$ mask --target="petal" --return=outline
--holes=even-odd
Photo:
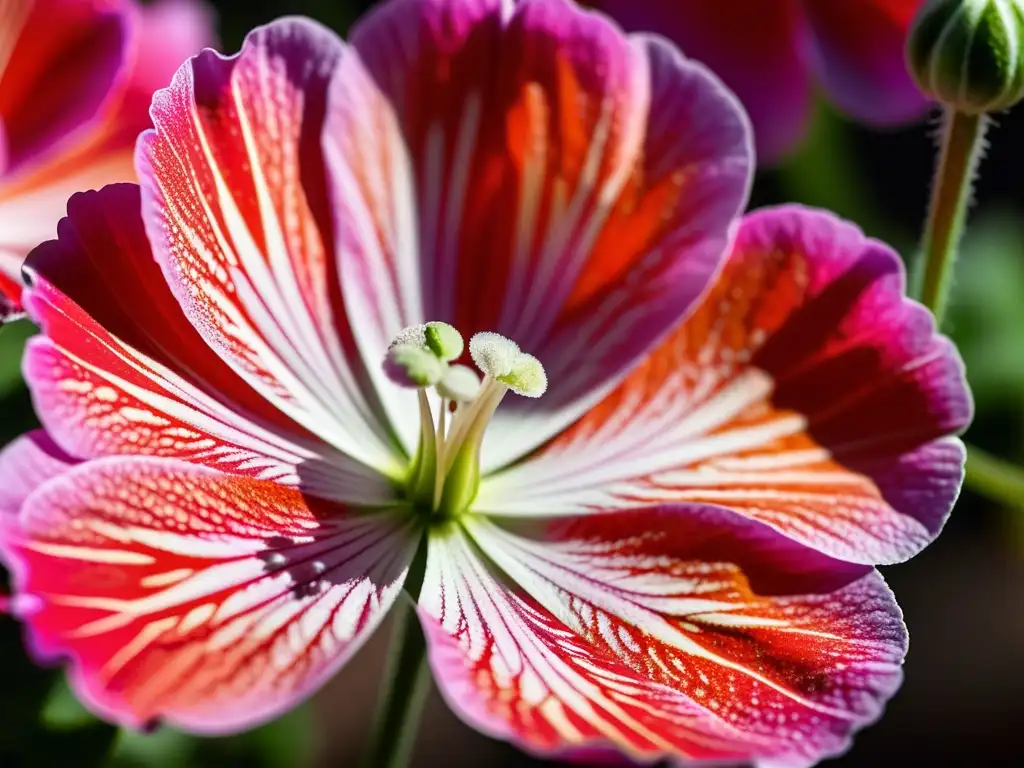
[[[739,12],[735,4],[716,0],[687,0],[685,9],[680,9],[679,0],[586,0],[585,4],[607,13],[628,31],[651,31],[665,36],[679,46],[686,55],[706,64],[735,92],[750,116],[755,135],[759,162],[771,162],[792,149],[804,134],[810,116],[811,96],[809,77],[802,49],[803,24],[798,0],[763,0],[746,4]]]
[[[158,90],[167,87],[181,64],[207,47],[213,47],[217,41],[215,30],[216,13],[212,7],[197,0],[157,0],[139,8],[139,20],[133,40],[135,54],[123,100],[119,108],[118,121],[131,123],[132,144],[139,130],[150,127],[148,111],[153,95]]]
[[[126,183],[72,197],[57,239],[37,248],[26,264],[34,286],[25,294],[28,310],[45,334],[30,341],[23,366],[40,420],[63,449],[84,459],[115,454],[174,457],[236,473],[301,485],[307,490],[351,502],[384,503],[394,495],[384,478],[336,451],[287,418],[244,382],[208,347],[183,314],[152,256],[139,213],[139,189]]]
[[[683,59],[665,45],[640,37],[629,39],[602,18],[563,0],[536,0],[512,5],[501,0],[395,0],[376,9],[353,31],[352,46],[358,56],[343,59],[332,82],[325,139],[345,300],[357,324],[357,342],[374,371],[383,349],[403,326],[428,320],[448,321],[466,335],[489,330],[509,337],[544,363],[551,384],[543,400],[498,411],[502,438],[485,444],[485,463],[497,466],[528,451],[578,415],[585,399],[624,375],[644,349],[683,317],[717,267],[747,193],[751,163],[747,125],[733,98],[701,67]],[[415,428],[415,411],[391,396],[389,403],[397,431]]]
[[[926,113],[928,103],[910,77],[904,58],[905,42],[912,22],[923,0],[865,0],[855,3],[844,3],[831,0],[804,0],[814,45],[814,62],[819,76],[832,98],[840,108],[859,120],[881,124],[891,124],[919,119]]]
[[[119,86],[123,84],[129,47],[131,16],[128,4],[104,0],[4,0],[0,4],[5,26],[0,32],[0,120],[4,127],[6,164],[0,168],[0,175],[9,175],[30,161],[37,162],[43,157],[75,143],[91,130],[93,122],[102,117],[106,105],[118,98]]]
[[[20,259],[0,250],[0,323],[19,318],[24,313],[21,300],[22,286],[20,278]]]
[[[611,744],[638,757],[677,753],[704,760],[737,760],[745,754],[744,745],[732,729],[709,718],[705,729],[701,729],[702,709],[686,697],[646,677],[574,633],[541,606],[512,587],[487,565],[462,531],[455,529],[432,535],[419,609],[434,677],[449,706],[471,726],[491,737],[513,741],[526,750],[544,756],[573,756],[578,748]]]
[[[34,490],[47,481],[67,471],[80,462],[63,451],[44,430],[35,430],[21,436],[10,443],[0,451],[0,527],[13,523],[24,501]]]
[[[949,341],[936,333],[929,312],[905,298],[904,273],[894,252],[828,214],[794,207],[758,212],[746,218],[727,267],[697,313],[608,398],[529,461],[484,482],[477,505],[480,509],[519,515],[571,514],[589,510],[683,501],[723,505],[758,520],[822,552],[857,563],[890,563],[914,555],[939,532],[958,492],[963,473],[963,446],[950,436],[970,422],[972,406],[959,357]]]
[[[376,626],[401,588],[417,542],[407,518],[385,512],[357,515],[270,482],[234,477],[173,461],[149,459],[103,459],[84,464],[45,484],[25,502],[19,531],[7,535],[2,545],[13,566],[18,597],[35,599],[37,607],[25,617],[32,648],[41,659],[70,658],[72,682],[83,699],[102,716],[137,728],[163,718],[177,727],[201,733],[222,733],[248,728],[294,707],[343,665]]]
[[[536,538],[504,530],[481,518],[467,518],[467,526],[483,557],[466,540],[434,543],[422,594],[432,596],[422,607],[437,678],[456,710],[479,727],[541,752],[584,746],[615,746],[636,760],[668,756],[692,760],[803,766],[846,748],[851,731],[876,718],[883,702],[898,686],[906,639],[899,612],[881,578],[870,572],[849,582],[852,567],[817,555],[813,568],[799,561],[801,548],[753,523],[734,536],[726,514],[685,508],[587,518],[553,526]],[[827,585],[841,574],[848,582],[831,592],[763,597],[751,590],[754,581],[771,587]],[[789,560],[789,574],[781,582],[764,566]],[[764,571],[750,581],[738,561]],[[503,576],[488,570],[487,561],[505,571]],[[506,576],[524,591],[507,586]]]
[[[9,308],[6,313],[0,308],[0,321],[14,318],[22,312],[22,295],[23,287],[21,269],[26,256],[34,247],[56,236],[56,226],[66,210],[68,199],[79,190],[98,189],[109,183],[134,179],[133,153],[129,143],[110,148],[82,145],[72,152],[52,159],[47,163],[0,185],[0,287]]]
[[[292,17],[251,32],[238,56],[227,59],[207,50],[181,67],[169,88],[154,95],[152,114],[156,128],[140,137],[138,152],[145,222],[156,257],[174,293],[199,333],[250,385],[306,429],[350,456],[384,471],[397,472],[400,458],[352,345],[349,324],[340,300],[334,256],[322,234],[329,221],[319,144],[329,75],[344,49],[332,32],[309,21]]]

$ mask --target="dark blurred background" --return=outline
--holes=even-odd
[[[976,765],[1024,765],[1024,507],[990,501],[967,488],[940,540],[907,564],[883,569],[912,631],[905,683],[880,722],[859,735],[850,753],[830,764],[850,766],[954,763]],[[257,731],[228,739],[197,740],[166,729],[149,735],[118,733],[92,720],[76,703],[56,672],[36,669],[25,659],[16,623],[0,617],[0,766],[21,765],[28,748],[34,755],[30,765],[85,765],[109,743],[113,766],[285,768],[352,765],[369,728],[387,645],[387,624],[333,682],[302,709]],[[968,441],[1005,460],[1024,464],[1024,215],[1024,109],[999,117],[982,170],[947,329],[959,344],[979,408]],[[759,173],[752,206],[792,200],[833,209],[912,258],[925,208],[934,157],[934,124],[879,134],[851,124],[822,106],[803,149],[777,168]],[[413,765],[487,765],[493,768],[541,765],[506,745],[486,739],[458,721],[433,693],[424,715]],[[235,52],[251,27],[286,13],[312,16],[342,32],[372,2],[368,0],[262,0],[245,3],[217,0],[223,51]],[[5,442],[36,423],[18,369],[20,346],[34,328],[22,322],[0,334],[0,442]]]

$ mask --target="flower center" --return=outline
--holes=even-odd
[[[400,386],[418,390],[420,428],[419,443],[406,480],[406,495],[419,510],[434,518],[445,519],[460,515],[470,507],[477,493],[480,480],[480,452],[485,431],[503,397],[510,391],[526,397],[540,397],[546,389],[547,381],[543,366],[536,358],[521,351],[514,342],[495,333],[478,333],[470,339],[469,349],[472,360],[483,373],[483,380],[471,367],[454,363],[464,351],[463,338],[455,328],[443,323],[434,322],[404,329],[390,345],[382,365],[389,379]]]

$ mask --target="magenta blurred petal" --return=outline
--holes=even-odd
[[[125,65],[129,54],[131,15],[130,5],[114,0],[15,0],[5,5],[4,32],[0,39],[0,119],[4,123],[5,143],[5,166],[0,168],[0,176],[10,176],[27,163],[37,164],[84,139],[93,122],[105,118],[104,109],[117,98],[126,78]]]
[[[754,128],[759,162],[771,162],[792,149],[805,133],[811,105],[810,82],[801,48],[802,35],[800,9],[797,0],[763,0],[743,4],[742,10],[727,0],[620,0],[592,0],[589,4],[609,14],[628,31],[649,31],[666,37],[681,48],[686,56],[704,63],[737,95],[749,114]]]
[[[12,524],[19,512],[24,501],[35,489],[78,464],[79,460],[69,455],[60,448],[45,431],[40,429],[25,434],[15,439],[0,451],[0,527]]]
[[[833,100],[840,109],[859,121],[882,125],[898,124],[920,118],[928,108],[928,102],[914,83],[907,69],[904,58],[905,41],[912,21],[923,0],[861,0],[855,3],[832,0],[803,0],[813,41],[813,63],[819,78]]]
[[[138,132],[150,126],[149,109],[154,92],[168,86],[179,67],[189,58],[197,54],[203,49],[217,45],[216,14],[212,7],[199,0],[158,0],[139,7],[133,34],[133,57],[125,95],[117,117],[122,124],[117,129],[131,134],[129,138],[132,144]]]
[[[53,235],[70,196],[77,192],[135,178],[132,152],[138,133],[150,125],[148,110],[154,89],[167,85],[173,72],[188,57],[213,40],[212,14],[206,6],[189,0],[165,0],[139,7],[127,0],[41,0],[17,25],[3,19],[10,37],[0,40],[0,322],[21,315],[21,265],[27,252]],[[3,12],[18,14],[33,5],[22,0],[11,0]],[[45,100],[26,95],[26,91],[46,94]],[[35,123],[47,123],[44,131]]]

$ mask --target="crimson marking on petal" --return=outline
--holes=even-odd
[[[86,463],[43,486],[26,503],[19,530],[8,533],[2,546],[13,567],[17,593],[37,600],[40,608],[25,618],[33,648],[42,658],[71,657],[73,682],[85,699],[102,715],[137,727],[159,717],[194,732],[219,733],[250,727],[295,705],[342,665],[377,624],[402,585],[418,539],[407,518],[392,512],[354,515],[341,506],[321,501],[272,483],[230,476],[180,462],[146,459],[104,459]]]
[[[898,256],[852,227],[825,214],[791,207],[754,214],[745,221],[727,267],[697,312],[599,405],[527,461],[482,483],[477,508],[501,514],[546,516],[682,501],[714,503],[735,509],[821,551],[858,563],[890,563],[910,557],[937,535],[955,499],[962,477],[963,448],[951,435],[965,428],[973,411],[958,355],[948,340],[936,334],[927,311],[907,299]]]

